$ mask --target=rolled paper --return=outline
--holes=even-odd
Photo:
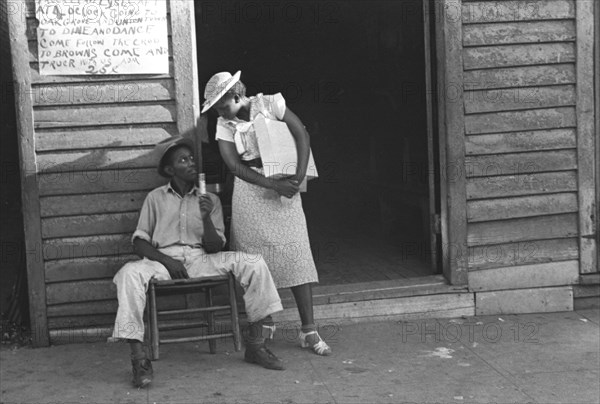
[[[198,178],[199,186],[199,190],[200,194],[206,194],[206,190],[205,173],[200,173]]]

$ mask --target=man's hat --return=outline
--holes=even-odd
[[[205,99],[201,113],[205,113],[207,111],[228,91],[239,81],[241,75],[241,71],[237,71],[233,76],[228,72],[221,72],[214,75],[210,78],[205,87],[204,96]]]
[[[156,145],[153,152],[156,158],[158,172],[161,176],[169,178],[170,177],[164,170],[165,163],[163,159],[168,150],[180,145],[184,145],[190,148],[194,153],[194,141],[190,138],[185,137],[178,135],[166,139],[162,141]]]

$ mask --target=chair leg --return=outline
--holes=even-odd
[[[149,322],[150,346],[150,359],[154,361],[159,359],[159,339],[158,320],[156,299],[155,286],[153,282],[150,282],[148,294],[148,306],[149,314],[148,318]]]
[[[239,323],[239,317],[237,304],[236,289],[235,280],[234,276],[230,272],[228,283],[229,299],[229,303],[231,307],[230,314],[231,312],[231,325],[233,334],[234,348],[236,352],[241,350],[241,335]]]
[[[207,311],[206,313],[207,329],[208,335],[212,335],[215,334],[215,328],[214,311]],[[208,287],[205,290],[206,307],[212,307],[212,288]],[[209,339],[208,341],[209,345],[209,349],[211,354],[216,354],[216,339]]]

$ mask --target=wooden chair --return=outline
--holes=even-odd
[[[159,344],[199,341],[208,340],[210,352],[214,354],[216,350],[216,339],[228,337],[232,337],[235,351],[241,351],[241,337],[234,278],[231,273],[227,275],[189,279],[167,280],[151,280],[148,289],[147,312],[149,335],[151,350],[150,354],[151,360],[159,360]],[[197,292],[203,293],[205,297],[205,307],[158,311],[157,306],[157,296],[164,295],[196,293]],[[190,329],[191,328],[206,327],[206,335],[174,338],[160,338],[159,331]],[[176,324],[159,324],[159,317],[194,314],[205,313],[205,321],[196,321],[187,319]],[[214,313],[218,311],[226,311],[230,311],[231,331],[227,332],[216,332]],[[228,305],[213,306],[212,298],[212,288],[223,285],[228,288]]]

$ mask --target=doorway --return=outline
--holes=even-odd
[[[426,58],[425,29],[422,0],[382,1],[280,2],[196,1],[196,27],[199,81],[201,94],[205,83],[215,72],[240,70],[249,94],[282,92],[289,108],[300,117],[311,136],[311,145],[320,177],[310,182],[303,201],[313,253],[322,285],[403,279],[437,274],[439,266],[431,252],[439,247],[431,242],[431,199],[440,201],[430,189],[436,163],[430,156],[436,156],[435,141],[428,141],[428,123],[426,88]],[[223,172],[214,135],[215,115],[209,121],[210,143],[204,149],[205,168]]]

